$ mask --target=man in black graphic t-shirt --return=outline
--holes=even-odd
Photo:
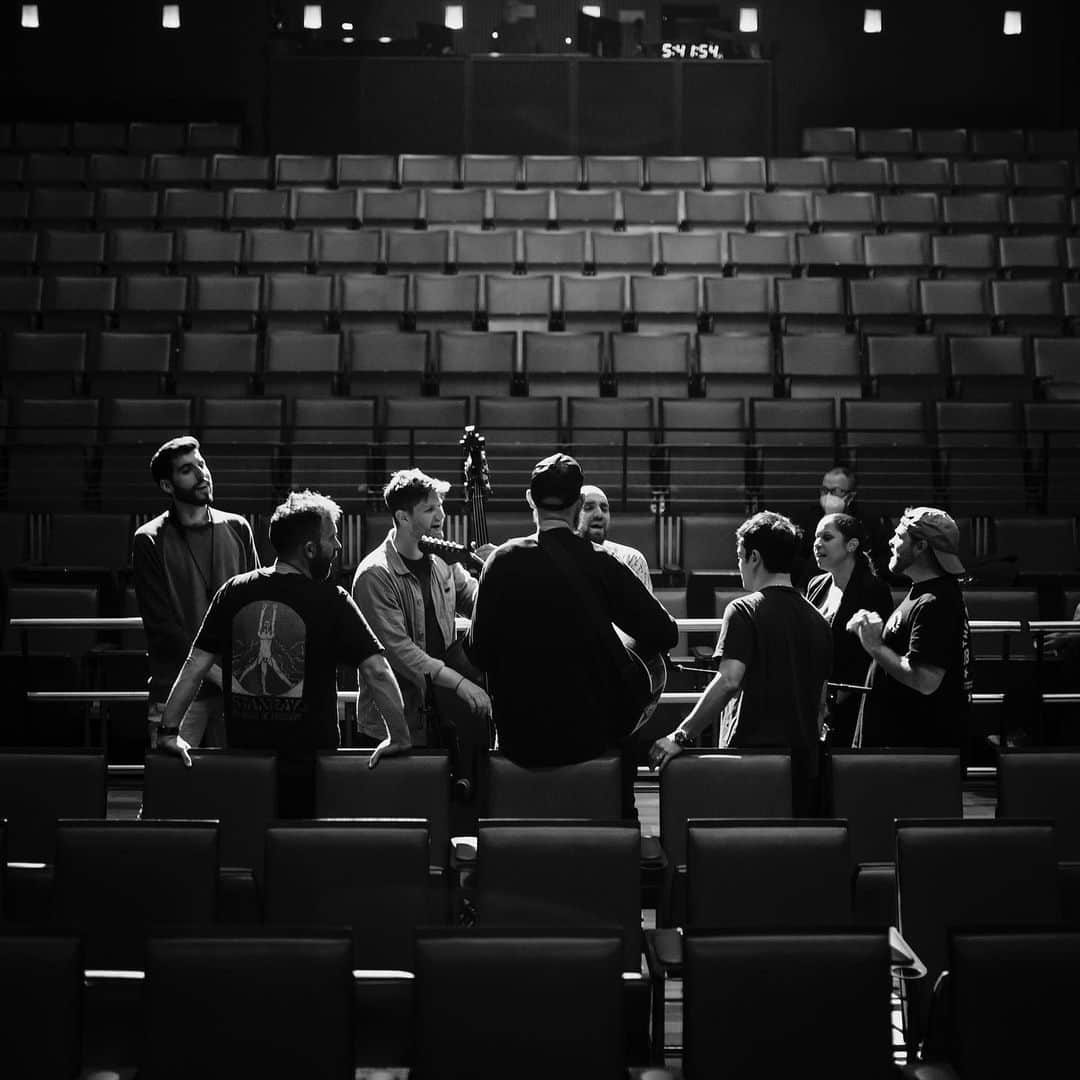
[[[958,578],[965,570],[958,556],[960,532],[954,520],[942,511],[928,506],[906,510],[892,537],[889,570],[906,575],[913,583],[910,591],[883,626],[879,616],[861,609],[847,623],[873,661],[869,673],[870,691],[864,702],[855,734],[855,745],[866,747],[961,747],[966,736],[971,686],[970,626]]]
[[[404,721],[400,690],[378,641],[348,593],[328,580],[332,564],[341,547],[336,529],[340,510],[333,501],[311,492],[292,493],[271,519],[270,539],[278,555],[275,565],[231,578],[214,596],[187,660],[167,700],[158,746],[191,762],[187,744],[178,734],[178,722],[206,669],[220,658],[225,692],[225,726],[228,745],[232,748],[275,750],[279,756],[281,816],[312,816],[311,765],[315,752],[338,747],[336,668],[339,663],[357,664],[388,732],[371,757],[373,767],[382,755],[407,750],[411,744]]]

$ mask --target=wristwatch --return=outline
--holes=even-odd
[[[671,739],[680,749],[684,749],[690,745],[691,739],[683,729],[679,728],[673,732]]]

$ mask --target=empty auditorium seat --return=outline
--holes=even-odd
[[[1046,510],[1050,513],[1073,513],[1080,490],[1077,447],[1080,443],[1077,433],[1080,429],[1080,402],[1023,403],[1025,437],[1026,445],[1036,452],[1035,464],[1038,472],[1044,476],[1046,484]]]
[[[180,188],[167,188],[161,195],[159,218],[161,224],[167,226],[194,226],[198,225],[218,227],[224,223],[226,215],[226,193],[222,191],[204,191]]]
[[[106,328],[116,307],[118,280],[114,277],[102,277],[67,275],[46,278],[42,312],[42,327],[49,330],[93,330]]]
[[[335,174],[335,162],[331,155],[277,154],[274,159],[274,184],[278,187],[300,186],[327,187],[333,186]]]
[[[305,271],[313,262],[313,233],[303,230],[290,230],[271,228],[252,228],[244,234],[243,260],[247,273],[259,273],[270,271]]]
[[[821,475],[834,463],[835,399],[808,399],[794,401],[758,399],[751,402],[751,427],[753,440],[761,449],[761,497],[769,504],[795,504],[820,481]]]
[[[695,156],[670,156],[660,155],[645,157],[645,185],[652,188],[705,188],[705,174],[703,158]]]
[[[874,193],[886,191],[890,187],[889,170],[889,160],[885,157],[877,156],[858,159],[848,158],[833,159],[830,163],[830,180],[833,190],[840,192],[848,191]]]
[[[583,181],[582,162],[577,156],[563,155],[543,155],[525,154],[522,160],[522,177],[526,187],[561,187],[572,188],[580,186]]]
[[[241,149],[242,139],[241,124],[217,121],[198,121],[187,123],[185,134],[185,145],[188,152],[237,152]]]
[[[670,333],[636,334],[616,333],[611,335],[611,351],[612,371],[619,393],[628,396],[657,396],[687,394],[692,372],[691,366],[690,335],[684,331]]]
[[[337,391],[341,362],[341,340],[338,334],[293,329],[268,331],[265,340],[265,358],[262,380],[264,392],[271,395],[299,396],[330,395]]]
[[[373,399],[320,398],[297,398],[293,403],[290,456],[290,482],[292,489],[308,488],[328,493],[349,510],[368,496],[368,451],[374,440],[375,422],[375,404]]]
[[[13,403],[8,434],[7,506],[11,509],[64,509],[81,507],[88,492],[90,452],[98,438],[99,404],[96,399],[56,399],[24,398]]]
[[[125,275],[121,280],[120,296],[116,311],[115,324],[119,329],[169,332],[179,329],[188,306],[188,283],[187,278],[164,274],[135,273]]]
[[[1011,196],[1008,202],[1008,222],[1012,229],[1021,233],[1066,233],[1069,229],[1069,216],[1065,196],[1058,194],[1028,194]]]
[[[750,223],[757,229],[795,231],[808,231],[810,224],[808,195],[800,192],[785,191],[767,193],[751,192],[750,197]]]
[[[1020,573],[1040,575],[1051,574],[1073,574],[1080,566],[1080,551],[1077,547],[1075,523],[1071,517],[1030,516],[1018,517],[995,516],[992,523],[992,537],[989,544],[990,550],[1003,557],[1016,556],[1018,561],[1017,569]]]
[[[745,229],[749,220],[750,205],[748,192],[724,190],[698,191],[693,189],[687,189],[684,194],[684,218],[686,226],[691,229],[714,229],[724,227],[738,229]]]
[[[911,128],[898,128],[876,129],[859,128],[857,139],[858,152],[862,155],[883,155],[891,157],[901,157],[914,154],[914,134]]]
[[[263,291],[263,311],[266,325],[271,328],[287,328],[317,331],[324,330],[329,326],[333,305],[333,278],[327,275],[314,275],[301,273],[270,273],[265,275]]]
[[[26,156],[24,181],[29,187],[42,186],[61,188],[68,187],[76,188],[82,186],[85,179],[86,159],[80,155],[40,153],[31,153]]]
[[[839,228],[843,229],[872,231],[877,225],[877,205],[874,196],[866,192],[831,194],[814,192],[811,202],[811,220],[813,225],[824,229]]]
[[[578,224],[594,225],[613,228],[620,217],[616,192],[612,190],[571,191],[558,189],[554,193],[554,220],[558,226]]]
[[[747,157],[707,157],[706,162],[706,181],[708,187],[716,189],[743,189],[765,191],[767,180],[765,159],[761,157],[749,156]]]
[[[648,504],[653,486],[650,448],[653,441],[653,399],[570,398],[568,402],[568,426],[573,455],[578,459],[587,479],[605,490],[613,508],[626,509]]]
[[[339,187],[360,187],[389,188],[396,185],[398,178],[396,155],[387,154],[358,154],[346,153],[337,155],[337,183]]]
[[[343,271],[374,273],[381,262],[381,236],[377,230],[325,227],[315,229],[313,236],[313,259],[319,273],[337,273]]]
[[[445,224],[453,224],[472,227],[478,230],[489,215],[487,208],[487,199],[485,191],[476,189],[466,190],[452,190],[432,189],[425,193],[425,218],[429,226]]]
[[[34,272],[37,257],[38,243],[38,235],[34,232],[22,230],[8,230],[0,233],[0,270],[4,275],[15,274],[30,274]]]
[[[930,400],[939,400],[947,396],[947,379],[942,357],[941,341],[932,335],[888,335],[867,337],[867,371],[874,396],[904,400],[917,396]]]
[[[426,332],[404,333],[397,330],[372,329],[368,330],[350,330],[345,335],[345,370],[350,394],[354,396],[375,393],[388,396],[417,394],[427,373],[428,361],[428,336]]]
[[[1014,189],[1018,192],[1054,192],[1065,193],[1071,189],[1072,179],[1069,162],[1062,159],[1056,160],[1026,161],[1012,161],[1012,180]]]
[[[698,366],[705,395],[717,398],[745,398],[774,396],[776,388],[776,375],[774,370],[772,338],[767,334],[729,333],[698,335]]]
[[[1051,400],[1055,396],[1056,391],[1062,387],[1080,387],[1080,342],[1069,338],[1046,338],[1036,337],[1032,343],[1034,374],[1040,393]]]
[[[918,129],[915,133],[916,152],[920,155],[939,155],[947,157],[962,157],[968,153],[968,133],[966,128],[954,128],[952,129]]]
[[[1060,237],[1052,235],[998,237],[998,260],[1004,275],[1009,278],[1029,277],[1060,278],[1066,274],[1064,246]]]
[[[240,188],[234,187],[228,189],[225,218],[228,227],[239,227],[262,226],[275,227],[284,226],[289,220],[290,194],[285,190],[267,190],[256,188]]]
[[[714,331],[719,332],[737,331],[754,333],[759,335],[770,331],[775,307],[775,296],[771,278],[764,276],[750,276],[735,278],[725,278],[709,275],[703,279],[704,309]]]
[[[635,191],[623,190],[621,194],[623,220],[628,231],[653,231],[659,227],[678,228],[682,219],[682,204],[678,191]]]
[[[161,231],[139,228],[117,228],[109,231],[106,260],[111,271],[123,273],[134,272],[165,272],[173,263],[175,235],[170,231]]]
[[[854,335],[839,333],[786,334],[780,338],[781,376],[791,398],[821,398],[831,394],[838,401],[844,398],[857,398],[862,396],[862,384],[858,340]]]
[[[495,227],[520,227],[524,226],[545,227],[553,218],[553,208],[551,191],[545,190],[521,191],[497,189],[492,192],[492,220]]]
[[[962,193],[981,190],[1004,191],[1011,187],[1011,170],[1009,160],[1002,158],[986,158],[975,160],[956,160],[952,162],[953,185],[955,190]]]
[[[665,399],[661,401],[661,440],[666,452],[668,495],[679,512],[692,511],[743,510],[747,501],[745,404],[725,397],[713,400],[699,399]]]
[[[385,261],[392,272],[420,267],[444,269],[449,261],[449,230],[422,231],[399,229],[388,229],[385,234]]]
[[[688,572],[728,572],[737,571],[737,563],[735,531],[745,519],[742,514],[695,514],[683,515],[682,520],[679,566]]]
[[[205,187],[209,174],[209,159],[203,155],[176,153],[156,153],[149,157],[148,183],[161,187],[196,188]]]
[[[468,420],[468,398],[403,398],[389,397],[383,399],[382,421],[385,445],[387,471],[421,465],[435,475],[452,474],[460,467],[460,434]]]
[[[85,390],[87,363],[87,334],[74,332],[60,333],[15,331],[10,334],[7,343],[5,371],[3,385],[6,395],[24,397],[58,397],[82,394]]]
[[[253,330],[257,325],[260,308],[261,279],[255,276],[234,278],[222,275],[196,274],[191,278],[189,297],[189,323],[194,329],[245,332]]]
[[[938,443],[946,452],[947,485],[950,505],[955,512],[966,513],[1022,512],[1027,508],[1030,491],[1025,469],[1025,460],[1013,402],[939,402],[936,406]]]
[[[879,219],[882,226],[888,231],[934,231],[940,226],[941,218],[939,200],[936,193],[927,191],[917,191],[892,195],[888,194],[879,197]]]
[[[1032,383],[1026,360],[1024,338],[1017,336],[996,335],[991,337],[973,336],[962,336],[949,339],[949,359],[955,397],[970,401],[987,400],[1008,401],[1029,400],[1032,395]]]
[[[107,331],[98,336],[96,360],[89,375],[89,389],[92,394],[113,395],[117,393],[154,395],[164,392],[170,385],[172,362],[172,338],[167,332],[121,332]]]
[[[610,232],[593,229],[590,233],[590,243],[592,254],[592,263],[599,272],[618,272],[637,271],[651,272],[656,261],[653,249],[653,237],[651,233]]]
[[[930,332],[937,335],[974,334],[989,334],[991,330],[991,314],[989,292],[984,281],[967,279],[939,281],[919,281],[920,305]]]
[[[258,363],[258,339],[256,334],[219,331],[190,331],[181,335],[175,381],[176,391],[183,395],[198,395],[203,393],[244,395],[252,392]]]
[[[512,331],[474,332],[470,330],[441,330],[437,336],[436,367],[440,393],[454,396],[463,395],[489,395],[501,393],[509,394],[515,372],[517,351],[517,335]]]
[[[642,158],[626,155],[585,155],[584,160],[584,182],[587,187],[616,187],[640,189],[645,181]]]
[[[485,307],[489,329],[544,330],[549,327],[554,306],[554,278],[550,274],[525,277],[500,274],[486,274],[484,280]]]
[[[651,330],[678,329],[692,333],[697,330],[701,308],[699,280],[695,275],[668,275],[657,277],[632,274],[629,278],[631,311],[639,331],[647,332]]]
[[[176,268],[182,273],[193,273],[218,271],[231,274],[236,273],[242,261],[244,236],[242,232],[192,227],[178,229],[176,233]]]
[[[292,191],[290,217],[297,226],[330,225],[345,228],[354,228],[362,217],[360,189],[348,188],[332,190],[297,188]]]
[[[791,279],[779,278],[776,282],[777,306],[781,327],[785,333],[800,333],[827,329],[844,330],[846,325],[846,306],[843,280],[839,278],[805,278]]]
[[[362,325],[387,329],[399,327],[407,309],[407,295],[408,279],[406,275],[377,275],[350,272],[341,274],[337,279],[336,307],[343,327]]]
[[[374,190],[364,190],[362,203],[363,224],[384,227],[415,227],[421,220],[421,193],[419,189],[405,189],[392,191]]]
[[[661,231],[657,234],[658,242],[658,267],[664,271],[710,273],[719,274],[725,261],[726,245],[724,233],[719,231],[690,233]]]
[[[517,236],[514,230],[503,229],[480,232],[464,230],[455,230],[453,236],[452,261],[459,271],[482,271],[511,272],[520,261]]]
[[[523,358],[524,372],[531,395],[564,397],[579,394],[598,394],[601,380],[604,373],[603,335],[593,332],[568,332],[550,333],[526,331],[523,336]]]
[[[557,270],[579,273],[584,270],[586,262],[591,260],[587,254],[587,233],[583,230],[563,230],[556,232],[525,230],[522,235],[525,268],[531,272],[547,270]]]
[[[1018,281],[994,281],[990,285],[993,313],[1005,333],[1049,336],[1063,333],[1064,329],[1061,290],[1059,283],[1051,279],[1044,278]]]
[[[805,155],[819,155],[829,157],[855,156],[857,149],[856,129],[852,127],[812,127],[803,129],[801,139],[801,152]]]
[[[848,282],[850,312],[859,334],[915,333],[919,329],[920,319],[915,278],[886,276],[869,280],[852,280]]]
[[[96,208],[97,223],[101,228],[119,224],[124,225],[152,228],[157,222],[159,207],[159,197],[157,192],[113,187],[101,189],[98,193]]]
[[[828,233],[800,234],[796,236],[796,262],[807,276],[828,275],[858,275],[864,271],[863,235],[855,232],[830,232]]]
[[[462,154],[461,163],[461,179],[464,187],[515,187],[521,175],[521,166],[518,157],[512,154],[472,154]]]
[[[406,154],[400,154],[399,161],[398,176],[402,186],[455,186],[459,181],[459,163],[456,156],[439,154]]]
[[[453,275],[416,273],[412,277],[412,310],[418,327],[472,329],[476,327],[481,306],[480,295],[480,276],[476,274],[457,274]]]
[[[104,233],[75,230],[46,229],[41,233],[38,261],[43,272],[57,274],[90,274],[100,272],[105,260],[105,245],[106,237]]]
[[[734,232],[729,234],[729,264],[734,274],[765,275],[786,277],[794,273],[795,255],[795,238],[791,233],[764,232],[746,233]]]

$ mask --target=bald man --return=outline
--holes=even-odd
[[[582,506],[578,518],[576,532],[612,555],[630,569],[646,587],[649,592],[653,592],[647,561],[642,553],[637,549],[608,540],[607,535],[611,520],[609,501],[603,490],[594,485],[584,485],[581,489]]]

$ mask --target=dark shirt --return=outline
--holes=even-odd
[[[136,531],[133,543],[134,584],[147,640],[150,702],[164,702],[187,656],[214,593],[233,576],[259,567],[251,526],[243,517],[212,508],[210,525],[182,527],[171,510],[147,522]],[[199,696],[217,694],[217,688],[205,680]]]
[[[833,640],[833,662],[830,677],[830,681],[863,685],[871,659],[862,646],[857,635],[846,630],[846,625],[855,611],[866,608],[879,614],[884,622],[888,619],[893,609],[892,594],[888,584],[875,575],[865,560],[859,557],[843,594],[839,607],[829,621]],[[813,578],[807,587],[806,595],[809,602],[821,613],[832,586],[832,574],[824,573]]]
[[[619,641],[607,624],[615,623],[647,653],[664,652],[678,641],[677,624],[628,568],[611,555],[567,529],[557,528],[506,542],[491,555],[483,571],[466,646],[471,660],[489,676],[500,750],[522,766],[560,765],[586,760],[616,748],[632,721],[620,707],[622,684],[613,658]],[[555,545],[574,563],[590,595],[582,595],[546,549]],[[583,617],[582,609],[587,603],[597,615],[592,621]],[[597,626],[610,635],[607,648],[597,637]]]
[[[901,657],[907,656],[912,664],[922,663],[944,669],[943,681],[935,692],[926,696],[894,679],[874,661],[869,674],[871,689],[864,707],[857,739],[860,746],[960,747],[966,737],[971,685],[971,657],[969,620],[958,580],[950,575],[945,575],[915,584],[885,624],[882,642]]]
[[[265,568],[232,578],[214,596],[194,646],[221,657],[225,695],[226,738],[230,748],[271,749],[284,756],[302,757],[338,746],[336,666],[340,663],[357,665],[383,650],[349,593],[329,581],[316,582],[304,576]]]
[[[818,720],[823,686],[829,675],[832,662],[832,640],[829,626],[813,606],[793,587],[777,585],[734,599],[726,607],[714,656],[721,660],[738,660],[746,666],[741,688],[720,739],[721,747],[788,747],[794,750],[808,750],[818,742]]]
[[[426,650],[429,656],[442,660],[446,654],[446,648],[432,596],[432,567],[430,555],[424,554],[419,559],[413,560],[402,556],[402,561],[420,583],[424,609]]]

